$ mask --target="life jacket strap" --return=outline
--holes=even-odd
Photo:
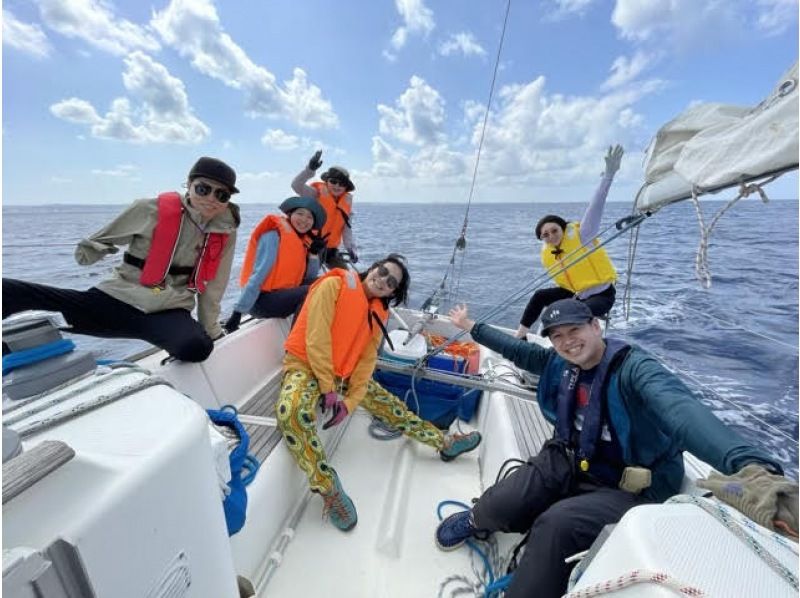
[[[123,256],[123,260],[125,263],[140,269],[143,269],[145,263],[144,259],[135,256],[126,251]],[[171,265],[169,268],[168,273],[173,276],[186,275],[191,275],[194,270],[194,266],[183,266]]]

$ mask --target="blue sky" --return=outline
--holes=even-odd
[[[325,165],[340,164],[349,168],[357,188],[356,201],[466,201],[506,5],[505,0],[381,0],[338,2],[319,0],[160,0],[156,2],[80,0],[8,0],[3,3],[3,201],[9,204],[66,203],[123,203],[180,186],[196,157],[209,154],[229,162],[239,173],[240,202],[276,203],[290,194],[290,182],[316,148],[323,148]],[[605,146],[619,142],[628,151],[610,199],[630,202],[642,181],[642,153],[658,127],[694,102],[715,101],[744,105],[758,104],[798,56],[797,0],[515,0],[512,4],[475,192],[475,201],[587,201],[599,177]],[[767,189],[773,198],[797,198],[797,175],[789,175]]]

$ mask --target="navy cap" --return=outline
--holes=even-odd
[[[589,322],[595,317],[589,308],[585,303],[573,298],[569,298],[556,301],[545,308],[540,318],[542,326],[541,333],[542,336],[549,336],[549,330],[557,326],[572,324],[584,324]]]

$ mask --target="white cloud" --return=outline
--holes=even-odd
[[[263,67],[254,63],[223,29],[214,6],[209,0],[172,0],[165,9],[154,14],[151,24],[161,36],[164,42],[172,47],[182,56],[191,60],[192,66],[200,72],[244,93],[246,110],[249,115],[273,118],[285,118],[300,126],[310,128],[334,128],[338,126],[338,118],[329,101],[323,98],[321,90],[309,82],[305,70],[294,68],[292,79],[279,86],[274,75]]]
[[[631,81],[597,96],[568,97],[547,92],[545,77],[539,77],[526,83],[508,85],[500,89],[490,115],[483,146],[479,174],[483,185],[507,186],[593,184],[602,170],[604,150],[612,143],[622,143],[630,148],[642,142],[644,119],[634,108],[638,100],[663,88],[659,80]],[[486,108],[476,101],[463,102],[464,120],[472,135],[462,142],[460,137],[449,139],[438,125],[445,121],[444,104],[439,98],[439,93],[418,77],[413,77],[410,86],[395,103],[395,108],[379,106],[381,134],[373,137],[371,150],[373,160],[372,177],[400,177],[414,180],[420,185],[465,185],[474,165]],[[435,106],[435,118],[428,117],[430,134],[422,135],[412,124],[422,115],[431,113],[431,106]],[[635,170],[636,157],[628,156],[623,172]],[[408,145],[394,144],[390,138]]]
[[[123,178],[130,177],[138,170],[137,166],[129,164],[122,164],[110,169],[94,169],[90,172],[96,175],[114,177],[121,177]]]
[[[56,116],[73,123],[88,125],[93,138],[112,139],[137,143],[198,143],[207,137],[210,131],[206,125],[195,117],[189,103],[182,81],[172,76],[165,67],[142,52],[135,51],[125,59],[126,70],[123,74],[123,84],[132,97],[140,102],[134,109],[127,97],[114,99],[109,111],[102,117],[88,101],[78,98],[69,98],[51,106],[50,111]]]
[[[49,56],[52,49],[45,33],[38,24],[29,24],[21,22],[9,11],[4,9],[3,13],[2,36],[4,44],[37,58],[45,58]]]
[[[439,53],[444,56],[448,56],[459,53],[465,56],[475,55],[482,56],[486,55],[485,49],[477,42],[472,33],[466,32],[462,32],[455,34],[451,34],[450,37],[439,45]]]
[[[586,10],[595,0],[551,0],[551,4],[555,5],[552,10],[546,14],[545,20],[554,21],[564,19],[573,16],[582,16]]]
[[[634,54],[631,58],[621,56],[615,59],[611,67],[611,74],[607,80],[602,84],[601,89],[612,89],[626,84],[633,80],[639,75],[651,64],[653,57],[643,52],[639,51]]]
[[[394,138],[405,143],[421,146],[439,143],[444,137],[445,102],[439,93],[418,76],[412,76],[409,86],[395,102],[395,108],[380,104],[376,107],[380,115],[379,126],[380,133]]]
[[[297,136],[289,134],[280,129],[268,129],[264,134],[261,139],[262,144],[278,151],[287,151],[295,149],[300,146],[301,141]]]
[[[660,89],[663,84],[657,80],[628,85],[623,89],[595,97],[588,96],[568,97],[557,94],[547,95],[545,88],[546,80],[542,76],[528,83],[505,86],[500,91],[498,104],[492,112],[486,132],[482,162],[491,176],[553,184],[592,180],[602,168],[602,151],[611,143],[628,143],[635,140],[644,119],[633,110],[633,105],[643,97]],[[473,131],[473,145],[477,145],[482,121],[475,123]]]
[[[81,39],[93,46],[116,55],[126,55],[135,50],[154,52],[160,49],[159,43],[145,28],[124,19],[117,18],[113,13],[110,5],[100,0],[71,0],[67,3],[63,0],[37,0],[43,22],[51,29],[67,37]]]
[[[777,35],[782,33],[791,27],[796,27],[798,20],[798,4],[797,0],[758,0],[757,4],[759,12],[757,19],[758,27],[768,35]]]
[[[798,7],[797,0],[691,0],[650,1],[632,0],[616,0],[611,20],[623,38],[639,43],[653,43],[662,47],[674,45],[678,49],[694,48],[703,45],[712,45],[723,40],[735,40],[744,35],[751,35],[758,31],[766,35],[780,34],[790,27],[796,27]]]
[[[402,49],[406,44],[410,34],[427,36],[435,27],[435,23],[432,10],[425,6],[424,0],[395,0],[395,6],[402,19],[404,24],[396,29],[391,38],[391,47],[396,51]],[[389,53],[389,57],[393,57],[393,54]],[[388,55],[385,51],[384,55]]]

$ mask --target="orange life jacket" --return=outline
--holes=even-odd
[[[340,245],[345,225],[350,226],[349,219],[352,207],[351,202],[346,201],[348,193],[347,192],[336,198],[329,193],[326,182],[315,182],[310,185],[318,191],[318,201],[325,211],[327,218],[322,230],[322,235],[329,233],[327,240],[327,248],[336,248]]]
[[[306,348],[306,335],[310,298],[322,281],[332,277],[339,277],[342,282],[336,302],[336,307],[331,330],[333,368],[335,374],[344,379],[351,375],[369,341],[377,334],[381,334],[380,326],[372,320],[377,317],[383,326],[388,320],[388,311],[378,297],[368,301],[358,274],[352,271],[335,268],[317,280],[311,287],[307,298],[297,320],[286,341],[285,348],[287,352],[308,363]]]
[[[240,279],[240,286],[245,287],[253,272],[258,243],[262,235],[270,231],[277,231],[279,242],[275,261],[270,272],[262,282],[260,287],[262,291],[267,291],[297,287],[301,284],[306,270],[307,256],[307,247],[300,236],[291,225],[287,217],[275,214],[271,214],[262,219],[251,234],[244,259]]]
[[[140,282],[143,286],[154,287],[162,285],[170,269],[182,227],[184,207],[179,192],[165,192],[158,195],[158,211],[157,222],[153,232],[150,248],[143,264]],[[188,283],[188,289],[203,294],[208,283],[215,278],[228,236],[224,233],[207,233],[200,253],[194,265]]]

